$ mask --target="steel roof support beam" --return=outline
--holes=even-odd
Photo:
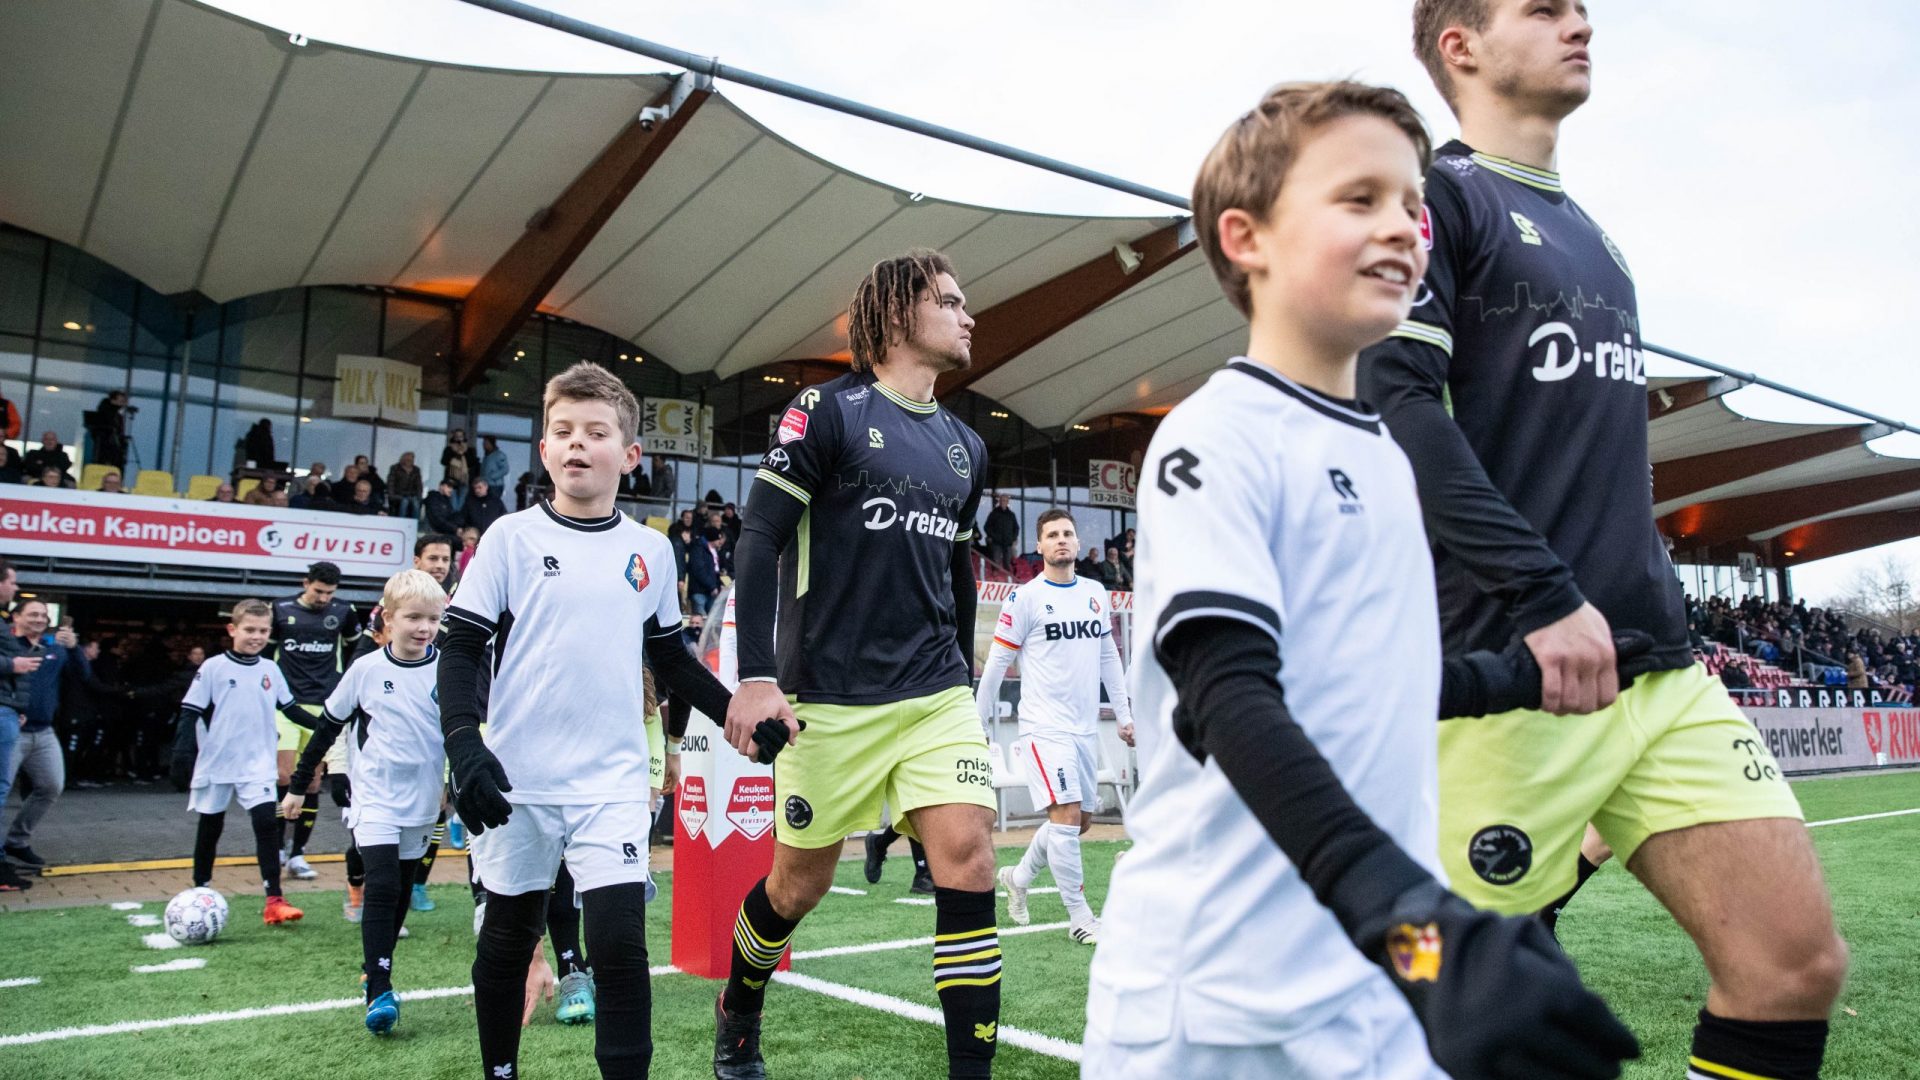
[[[682,74],[669,91],[656,99],[628,124],[549,206],[539,211],[511,247],[497,260],[467,296],[460,316],[452,383],[458,390],[468,390],[509,343],[574,261],[653,166],[711,93],[702,76]]]
[[[1679,510],[1659,520],[1662,533],[1673,538],[1677,546],[1691,548],[1708,547],[1769,531],[1791,523],[1828,515],[1920,490],[1920,467],[1890,473],[1700,503]]]
[[[965,370],[941,376],[936,385],[936,397],[967,387],[1163,269],[1193,249],[1198,239],[1190,223],[1182,221],[1099,255],[978,314],[972,336],[971,365]]]
[[[1893,433],[1882,425],[1860,425],[1654,463],[1653,501],[1657,504],[1749,478],[1788,465],[1863,445],[1867,441]]]

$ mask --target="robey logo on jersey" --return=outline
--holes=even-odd
[[[864,525],[868,530],[879,531],[888,529],[898,522],[907,531],[930,535],[950,541],[958,535],[958,522],[940,515],[922,511],[910,511],[902,515],[893,500],[884,496],[876,496],[865,501],[862,505],[865,516]]]
[[[1594,377],[1645,385],[1645,353],[1634,346],[1631,334],[1622,334],[1622,342],[1600,341],[1589,350],[1582,351],[1576,329],[1566,322],[1555,321],[1541,325],[1529,337],[1528,346],[1537,350],[1533,355],[1536,362],[1531,371],[1533,379],[1543,382],[1556,382],[1570,378],[1578,372],[1583,364],[1591,366]]]

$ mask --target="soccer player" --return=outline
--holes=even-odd
[[[1049,822],[1038,829],[1019,865],[999,869],[996,880],[1007,890],[1009,914],[1018,925],[1030,923],[1027,893],[1039,871],[1050,867],[1069,915],[1069,934],[1076,943],[1096,944],[1099,925],[1085,898],[1079,840],[1100,808],[1098,792],[1098,736],[1099,692],[1103,686],[1122,729],[1132,726],[1124,669],[1110,628],[1109,593],[1100,582],[1075,575],[1080,545],[1074,520],[1067,510],[1052,507],[1038,517],[1038,549],[1045,567],[1042,577],[1008,594],[996,625],[993,645],[976,694],[983,729],[992,722],[1003,677],[1017,654],[1020,664],[1019,740],[1012,747],[1012,758],[1026,777],[1034,806],[1045,807]]]
[[[357,724],[346,770],[354,791],[347,821],[365,869],[365,892],[361,921],[367,1030],[376,1035],[389,1034],[400,1018],[392,980],[394,945],[407,913],[411,884],[441,804],[444,758],[435,692],[438,655],[433,645],[447,597],[437,581],[421,570],[405,570],[388,579],[382,594],[383,634],[389,641],[378,654],[352,666],[328,697],[320,721],[292,773],[291,791],[283,798],[282,815],[296,811],[304,788],[346,726]]]
[[[430,533],[418,537],[414,546],[413,568],[426,573],[445,591],[448,587],[454,549],[458,542],[453,536]],[[437,906],[428,893],[426,883],[446,832],[446,812],[443,806],[435,823],[412,886],[410,904],[412,911],[433,911]],[[350,844],[347,853],[349,922],[357,917],[364,878],[364,869],[357,849]],[[382,631],[382,611],[377,607],[368,617],[366,629],[354,654],[354,662],[383,648],[375,637]],[[350,787],[344,774],[333,777],[335,800],[345,815],[350,803]]]
[[[1620,248],[1566,192],[1556,168],[1562,123],[1591,93],[1591,28],[1582,5],[1566,0],[1423,0],[1414,7],[1414,49],[1459,120],[1462,139],[1441,147],[1427,176],[1425,232],[1432,258],[1409,319],[1362,359],[1362,384],[1411,458],[1435,554],[1444,647],[1450,654],[1524,642],[1543,671],[1543,709],[1442,725],[1442,860],[1455,887],[1477,905],[1505,912],[1536,912],[1560,902],[1577,881],[1578,853],[1588,822],[1695,940],[1713,980],[1692,1042],[1691,1076],[1798,1079],[1819,1073],[1830,1011],[1843,982],[1847,956],[1800,809],[1769,751],[1723,688],[1691,658],[1682,590],[1652,516],[1644,359],[1633,277]],[[1656,669],[1627,690],[1618,689],[1611,635],[1627,629],[1651,636]]]
[[[1228,128],[1200,168],[1193,200],[1200,245],[1228,297],[1251,321],[1248,348],[1165,418],[1149,445],[1142,473],[1136,614],[1143,629],[1132,669],[1142,778],[1127,817],[1136,844],[1115,873],[1092,971],[1082,1075],[1091,1078],[1226,1077],[1521,1080],[1614,1076],[1635,1040],[1580,981],[1540,922],[1479,912],[1446,890],[1436,847],[1435,713],[1444,685],[1432,574],[1409,464],[1375,414],[1355,398],[1355,355],[1404,319],[1426,263],[1418,228],[1429,137],[1407,100],[1395,90],[1338,82],[1279,86]],[[1208,537],[1206,557],[1193,554],[1193,535]]]
[[[984,442],[932,397],[938,375],[968,366],[972,326],[952,265],[940,252],[917,250],[878,262],[858,285],[848,313],[853,372],[802,391],[787,409],[751,490],[736,559],[739,687],[726,718],[726,737],[740,753],[751,754],[768,718],[791,745],[775,759],[776,845],[771,873],[749,890],[738,916],[730,976],[716,1010],[715,1074],[723,1080],[766,1075],[758,1044],[766,983],[799,922],[829,890],[844,837],[877,826],[883,802],[899,815],[901,831],[924,842],[935,886],[934,984],[944,1015],[951,1077],[990,1076],[998,1022],[1001,972],[994,912],[991,769],[970,693],[972,627],[977,602],[968,547],[987,469]]]
[[[361,634],[361,622],[349,603],[335,598],[341,575],[337,565],[325,561],[312,564],[304,577],[302,593],[273,603],[274,659],[286,673],[298,707],[279,723],[278,774],[280,788],[288,786],[297,755],[304,748],[328,698],[353,655],[354,642]],[[281,843],[288,872],[303,881],[318,877],[304,857],[304,849],[317,820],[321,769],[304,792],[289,844],[283,818]],[[326,765],[336,773],[345,771],[344,745]],[[283,800],[287,791],[277,793]]]
[[[620,479],[639,465],[638,402],[608,370],[583,361],[546,384],[540,454],[555,487],[553,499],[497,520],[472,559],[448,609],[437,688],[456,811],[474,835],[470,856],[488,894],[471,976],[484,1075],[516,1077],[525,984],[562,857],[582,897],[587,954],[593,958],[598,1010],[595,1057],[604,1076],[645,1076],[652,1055],[651,1006],[645,933],[650,760],[643,720],[643,662],[650,662],[663,685],[709,715],[725,715],[730,695],[683,646],[673,556],[665,536],[615,511]],[[494,645],[494,673],[484,714],[479,699],[479,677],[488,642]]]
[[[273,805],[274,749],[279,737],[276,721],[295,706],[288,680],[275,662],[260,656],[271,635],[273,610],[265,601],[249,599],[234,605],[227,628],[231,648],[203,662],[181,703],[173,766],[176,783],[188,782],[189,809],[198,815],[192,874],[194,886],[206,886],[212,879],[215,855],[229,804],[236,801],[248,812],[256,842],[256,854],[266,896],[263,922],[273,926],[299,920],[304,914],[282,896],[279,833]]]

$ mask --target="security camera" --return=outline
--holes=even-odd
[[[638,116],[638,122],[643,131],[652,131],[658,123],[665,121],[671,116],[670,111],[666,107],[650,106],[642,109]]]
[[[1138,269],[1143,261],[1143,255],[1129,244],[1125,243],[1115,244],[1112,252],[1123,274],[1130,275]]]

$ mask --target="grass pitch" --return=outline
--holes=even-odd
[[[377,1041],[364,1032],[358,1006],[324,1007],[358,998],[359,930],[339,918],[339,893],[301,897],[309,916],[290,931],[261,926],[259,896],[232,897],[233,922],[218,944],[203,949],[148,950],[125,913],[96,907],[0,915],[0,981],[37,976],[36,985],[0,987],[0,1077],[116,1078],[130,1076],[249,1080],[322,1070],[336,1075],[423,1078],[474,1076],[477,1061],[470,999],[461,993],[405,1003],[397,1035]],[[1918,1076],[1920,997],[1920,877],[1914,873],[1920,814],[1833,825],[1814,830],[1853,957],[1852,975],[1835,1020],[1825,1076],[1831,1080],[1882,1080]],[[1630,875],[1610,865],[1582,893],[1561,921],[1562,936],[1585,976],[1640,1036],[1647,1056],[1626,1073],[1637,1080],[1678,1076],[1708,982],[1692,946]],[[765,1050],[772,1073],[783,1080],[935,1080],[944,1075],[944,1037],[935,1025],[778,982],[769,990]],[[808,959],[812,950],[922,938],[932,933],[932,909],[908,903],[906,859],[894,858],[881,885],[867,886],[856,863],[843,864],[837,883],[869,895],[831,894],[794,939],[800,974],[937,1010],[926,945]],[[1076,1045],[1082,1033],[1087,964],[1092,952],[1056,931],[1005,936],[1004,1025]],[[396,982],[403,991],[465,987],[472,956],[471,910],[463,885],[434,885],[439,910],[409,916],[412,935],[396,952]],[[654,979],[656,1077],[708,1076],[714,983],[680,973]],[[1920,807],[1920,772],[1812,781],[1795,785],[1810,822]],[[528,1077],[595,1077],[591,1027],[562,1028],[544,1005],[523,1038],[522,1067]],[[996,1075],[1011,1078],[1068,1078],[1079,1074],[1073,1062],[1002,1041]],[[1099,907],[1119,844],[1085,844],[1089,897]],[[648,926],[655,965],[667,962],[668,874]],[[1032,900],[1035,923],[1064,920],[1058,897],[1042,894]],[[204,958],[203,969],[142,974],[130,969],[182,958]],[[221,1014],[305,1005],[309,1011],[219,1019]],[[73,1028],[102,1029],[28,1043],[18,1038]],[[146,1030],[110,1030],[144,1020],[169,1022]],[[158,915],[163,905],[148,902],[138,914]]]

